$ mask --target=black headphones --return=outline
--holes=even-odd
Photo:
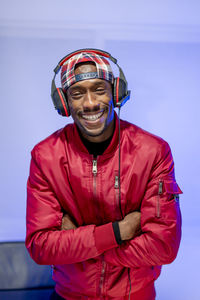
[[[117,63],[117,59],[111,56],[108,52],[97,49],[85,48],[87,49],[81,49],[73,52],[67,55],[63,58],[60,60],[58,64],[54,70],[54,76],[52,81],[51,90],[51,95],[55,108],[61,116],[70,116],[70,111],[66,95],[62,89],[63,88],[57,88],[55,84],[55,78],[57,74],[60,70],[63,64],[73,56],[82,52],[93,53],[103,56],[110,59],[114,64],[116,64],[119,69],[119,77],[114,78],[113,91],[113,99],[114,107],[120,107],[124,105],[126,101],[130,99],[130,90],[128,90],[127,83],[126,79],[122,70],[118,64]]]

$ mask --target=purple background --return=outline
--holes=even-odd
[[[54,110],[50,95],[50,87],[54,68],[63,56],[79,48],[92,47],[106,50],[116,57],[126,76],[132,93],[131,100],[122,108],[121,117],[140,126],[149,131],[160,136],[169,142],[175,161],[177,181],[184,193],[180,199],[183,219],[183,236],[178,257],[171,265],[165,266],[161,276],[157,282],[158,300],[200,300],[199,286],[200,246],[199,238],[200,234],[199,217],[200,203],[199,198],[200,140],[199,125],[200,96],[200,0],[136,1],[94,1],[38,0],[31,1],[27,0],[1,0],[0,22],[1,109],[1,168],[0,177],[1,187],[0,210],[0,241],[25,240],[26,183],[29,171],[30,153],[33,146],[42,139],[72,120],[61,117]],[[59,75],[56,83],[59,87]],[[113,70],[118,74],[114,65]]]

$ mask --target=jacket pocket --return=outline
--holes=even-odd
[[[164,216],[164,213],[166,206],[172,205],[176,203],[179,204],[179,194],[182,194],[182,192],[177,183],[173,180],[171,180],[159,179],[158,184],[158,191],[156,199],[156,217],[159,218]]]

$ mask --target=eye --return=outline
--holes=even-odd
[[[101,94],[105,93],[105,88],[101,86],[100,86],[96,88],[96,92],[99,94]]]
[[[80,91],[72,91],[70,94],[70,95],[73,99],[77,99],[81,98],[82,94]]]

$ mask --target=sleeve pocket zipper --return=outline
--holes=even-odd
[[[179,203],[179,194],[183,193],[182,192],[178,185],[175,181],[164,181],[161,179],[160,178],[158,185],[158,193],[156,199],[156,217],[159,218],[161,217],[161,208],[160,204],[161,204],[160,200],[161,196],[162,195],[164,191],[169,194],[173,195],[174,199],[175,202]]]

